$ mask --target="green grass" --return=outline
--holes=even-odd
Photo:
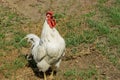
[[[77,71],[73,69],[67,71],[63,74],[68,77],[71,76],[76,76],[77,75]]]
[[[98,0],[99,3],[102,4],[108,1],[109,0]]]
[[[114,7],[116,4],[118,8],[120,6],[119,3],[120,5],[120,0],[115,0],[114,5],[115,3]]]
[[[2,49],[4,43],[3,39],[4,41],[5,35],[4,33],[0,33],[0,48]]]
[[[98,42],[96,46],[96,50],[97,49],[102,53],[100,54],[106,55],[109,47],[107,45],[103,45],[105,44],[101,42]]]
[[[84,15],[87,19],[88,18],[92,17],[96,15],[96,12],[94,11],[92,11]]]
[[[79,72],[79,76],[84,80],[93,80],[89,78],[91,78],[95,75],[97,74],[97,70],[93,68],[87,70],[83,70]],[[97,79],[97,77],[94,78]]]
[[[22,42],[20,45],[19,43],[21,39],[25,36],[25,33],[24,32],[20,32],[19,27],[18,29],[18,25],[20,25],[24,23],[27,19],[13,11],[7,7],[5,7],[1,5],[0,6],[0,57],[3,58],[8,56],[13,52],[11,51],[16,50],[17,47],[19,50],[19,47],[26,46],[27,44],[27,42]],[[1,65],[0,66],[0,73],[1,73],[5,76],[3,77],[10,79],[15,72],[17,70],[25,66],[27,63],[26,58],[25,60],[24,56],[20,57],[16,57],[16,59],[11,61],[7,61],[7,59],[3,60],[0,60]],[[12,57],[13,55],[10,56],[12,60]]]
[[[22,41],[21,41],[26,35],[26,33],[24,32],[16,32],[14,33],[15,37],[14,35],[14,41],[13,39],[14,43],[17,43],[13,45],[15,46],[14,47],[18,48],[21,47],[27,47],[28,43],[26,40]]]
[[[109,54],[108,57],[108,58],[110,61],[111,62],[115,65],[117,65],[119,61],[119,57],[113,54]]]
[[[91,28],[93,28],[97,33],[97,30],[99,34],[97,35],[101,34],[99,35],[108,34],[110,32],[110,28],[106,25],[105,25],[101,22],[96,21],[94,20],[88,19],[87,22]]]
[[[0,53],[0,57],[5,56],[5,54],[1,52]]]
[[[114,46],[118,45],[120,48],[120,33],[119,35],[120,31],[119,29],[112,29],[110,34],[108,35],[109,45]]]
[[[83,80],[92,80],[94,76],[94,79],[97,79],[98,75],[97,77],[97,70],[94,68],[87,68],[89,69],[85,69],[79,70],[73,69],[67,70],[64,74],[64,75],[66,78],[67,79],[71,77],[72,79],[70,80],[73,80],[74,78],[74,80],[78,78],[78,77],[82,79]]]
[[[0,65],[0,70],[3,75],[7,78],[8,78],[12,77],[10,76],[13,75],[15,71],[19,69],[24,67],[27,63],[27,61],[24,56],[19,56],[21,57],[16,57],[16,59],[11,62],[6,62],[8,61],[4,62],[4,63],[1,67]]]
[[[24,56],[19,56],[21,57],[16,57],[16,59],[11,62],[5,62],[3,66],[1,68],[5,70],[5,69],[10,70],[16,70],[25,66],[26,62],[27,64],[26,60]]]
[[[70,20],[66,22],[65,25],[68,29],[72,29],[73,30],[75,28],[80,28],[81,24],[81,21],[77,20],[79,21],[76,21]]]
[[[82,43],[90,43],[94,42],[96,38],[96,34],[92,31],[89,31],[87,30],[83,32],[83,34],[69,33],[65,36],[67,46],[77,46],[81,44]]]
[[[13,69],[17,70],[18,69],[24,67],[26,65],[27,61],[24,57],[25,56],[21,56],[21,57],[15,59],[12,64],[13,65]]]
[[[8,27],[13,25],[17,25],[21,23],[25,23],[23,21],[27,20],[25,19],[27,18],[22,17],[18,14],[15,14],[17,13],[13,11],[9,11],[11,10],[7,7],[0,6],[0,28],[3,27]]]
[[[102,54],[111,62],[114,66],[119,68],[118,65],[120,65],[119,61],[120,59],[118,58],[120,58],[119,54],[120,52],[118,51],[120,47],[120,33],[119,35],[120,31],[119,29],[120,23],[119,21],[120,17],[120,12],[119,3],[118,5],[119,1],[118,0],[114,1],[113,6],[108,7],[104,5],[108,0],[98,0],[98,2],[97,6],[96,6],[99,11],[99,12],[98,16],[96,13],[95,11],[91,12],[88,12],[90,13],[84,15],[85,17],[85,23],[89,25],[87,26],[91,29],[88,31],[87,32],[83,31],[83,33],[81,37],[81,42],[79,43],[79,40],[77,43],[78,37],[75,38],[76,34],[75,33],[74,38],[71,39],[70,43],[69,44],[73,42],[74,42],[74,40],[75,40],[76,44],[86,43],[86,44],[91,43],[92,43],[98,38],[97,44],[96,45],[96,49],[98,49],[101,53]],[[97,15],[97,17],[98,18],[94,18],[94,16],[95,16]],[[73,39],[73,40],[72,42],[72,39]],[[105,40],[102,40],[103,39]]]
[[[1,33],[0,34],[0,39],[3,39],[5,36],[5,34]]]
[[[83,43],[83,39],[82,35],[75,35],[77,34],[70,32],[72,33],[68,33],[65,37],[66,42],[67,46],[76,46],[80,44],[82,41]]]
[[[120,20],[120,14],[119,3],[118,5],[119,1],[120,0],[115,0],[117,1],[114,1],[113,5],[112,3],[113,6],[108,7],[104,5],[98,4],[98,10],[100,10],[100,12],[101,16],[99,18],[101,19],[94,25],[95,20],[94,22],[93,20],[88,21],[90,27],[91,25],[93,29],[93,26],[100,26],[98,25],[102,24],[101,27],[104,27],[103,30],[101,30],[101,32],[103,33],[105,32],[104,37],[105,35],[106,39],[104,43],[98,42],[97,47],[103,55],[107,57],[110,62],[113,63],[113,64],[116,68],[118,64],[119,65],[120,63],[118,62],[120,59],[119,60],[120,56],[118,56],[119,52],[118,51],[120,47],[120,34],[119,36],[120,31],[119,28],[120,22],[119,18]],[[104,35],[102,33],[101,36]],[[105,31],[103,32],[102,31],[103,31]],[[112,51],[114,52],[111,52]]]
[[[102,5],[98,5],[99,10],[100,10],[103,15],[104,16],[102,16],[105,21],[105,18],[107,18],[107,23],[111,24],[109,25],[115,25],[113,26],[117,25],[120,25],[120,20],[119,22],[120,16],[120,10],[118,6],[116,5],[117,6],[106,7]]]
[[[26,23],[27,18],[25,18],[19,14],[18,14],[14,11],[7,7],[5,7],[1,5],[0,6],[0,31],[1,29],[0,36],[0,48],[6,51],[9,51],[13,49],[12,47],[11,49],[11,45],[14,45],[14,47],[17,43],[18,40],[19,42],[18,38],[21,39],[21,37],[24,37],[21,35],[18,36],[17,33],[14,32],[19,30],[16,29],[18,29],[18,25],[23,24],[25,21]],[[23,33],[25,32],[21,32],[21,34]],[[23,45],[24,46],[25,46],[24,42]],[[14,38],[15,35],[15,40]]]
[[[18,49],[21,47],[27,47],[28,44],[27,41],[23,41],[20,43],[21,40],[25,37],[26,33],[22,32],[16,32],[12,31],[12,35],[10,35],[11,37],[10,36],[9,40],[7,40],[5,39],[9,37],[7,36],[6,38],[5,34],[1,34],[0,37],[1,42],[0,43],[0,48],[4,50],[9,52],[10,51],[15,48],[19,48]],[[12,44],[12,48],[11,46]],[[14,33],[14,34],[13,35],[13,33]],[[7,47],[6,48],[6,46],[7,46]]]
[[[65,17],[65,13],[55,13],[54,16],[57,21],[60,20],[60,19]]]

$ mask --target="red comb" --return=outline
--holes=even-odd
[[[45,14],[47,15],[48,14],[53,15],[53,12],[51,11],[49,11]]]

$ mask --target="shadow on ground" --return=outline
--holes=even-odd
[[[28,62],[28,64],[26,66],[31,68],[33,71],[35,75],[36,76],[40,78],[40,79],[43,78],[44,78],[43,72],[41,71],[39,71],[39,70],[36,64],[37,64],[33,58],[31,54],[31,57],[30,55],[28,60],[27,56],[26,54],[26,58]],[[50,67],[46,72],[46,75],[49,76],[51,74],[52,70]],[[55,70],[54,75],[56,75],[56,71]]]

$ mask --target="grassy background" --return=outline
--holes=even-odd
[[[77,56],[81,55],[81,51],[84,55],[83,56],[88,53],[85,53],[86,49],[89,49],[94,48],[94,50],[98,51],[102,56],[108,60],[108,63],[111,63],[118,72],[120,71],[120,0],[97,0],[95,5],[92,6],[92,9],[88,10],[89,11],[84,12],[84,8],[80,8],[82,4],[83,3],[77,3],[77,1],[70,0],[68,5],[67,6],[65,2],[62,6],[62,7],[61,11],[57,11],[61,6],[57,6],[59,7],[55,9],[53,8],[55,12],[55,17],[57,21],[57,28],[66,41],[66,48],[67,46],[66,53],[67,51],[66,56]],[[23,55],[28,52],[29,52],[29,47],[28,43],[24,40],[20,45],[19,43],[22,38],[27,34],[30,33],[34,33],[40,35],[41,27],[44,20],[45,19],[41,19],[39,23],[36,23],[32,22],[27,18],[21,14],[19,14],[15,11],[14,10],[3,5],[0,5],[0,76],[2,80],[8,79],[11,80],[21,80],[21,78],[17,78],[16,76],[18,71],[25,68],[27,63],[28,63]],[[64,69],[66,70],[59,73],[63,76],[62,80],[67,80],[67,79],[72,80],[109,80],[108,76],[107,75],[102,78],[100,78],[100,72],[93,63],[92,66],[87,66],[89,67],[80,69],[75,66],[75,65],[70,68]],[[40,12],[44,12],[45,14],[45,10],[41,9],[40,5],[36,5],[40,8]],[[56,80],[61,80],[57,75],[58,79]],[[89,4],[88,7],[85,7],[89,9]],[[84,53],[82,51],[85,49]],[[28,79],[24,78],[26,79],[24,80],[30,80]],[[83,13],[80,12],[83,10]],[[73,6],[71,5],[75,5],[77,6]],[[72,6],[73,10],[71,7]],[[111,79],[112,80],[115,78]]]

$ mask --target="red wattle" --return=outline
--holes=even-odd
[[[50,28],[54,28],[56,24],[55,20],[53,19],[48,19],[47,21],[50,27]]]

